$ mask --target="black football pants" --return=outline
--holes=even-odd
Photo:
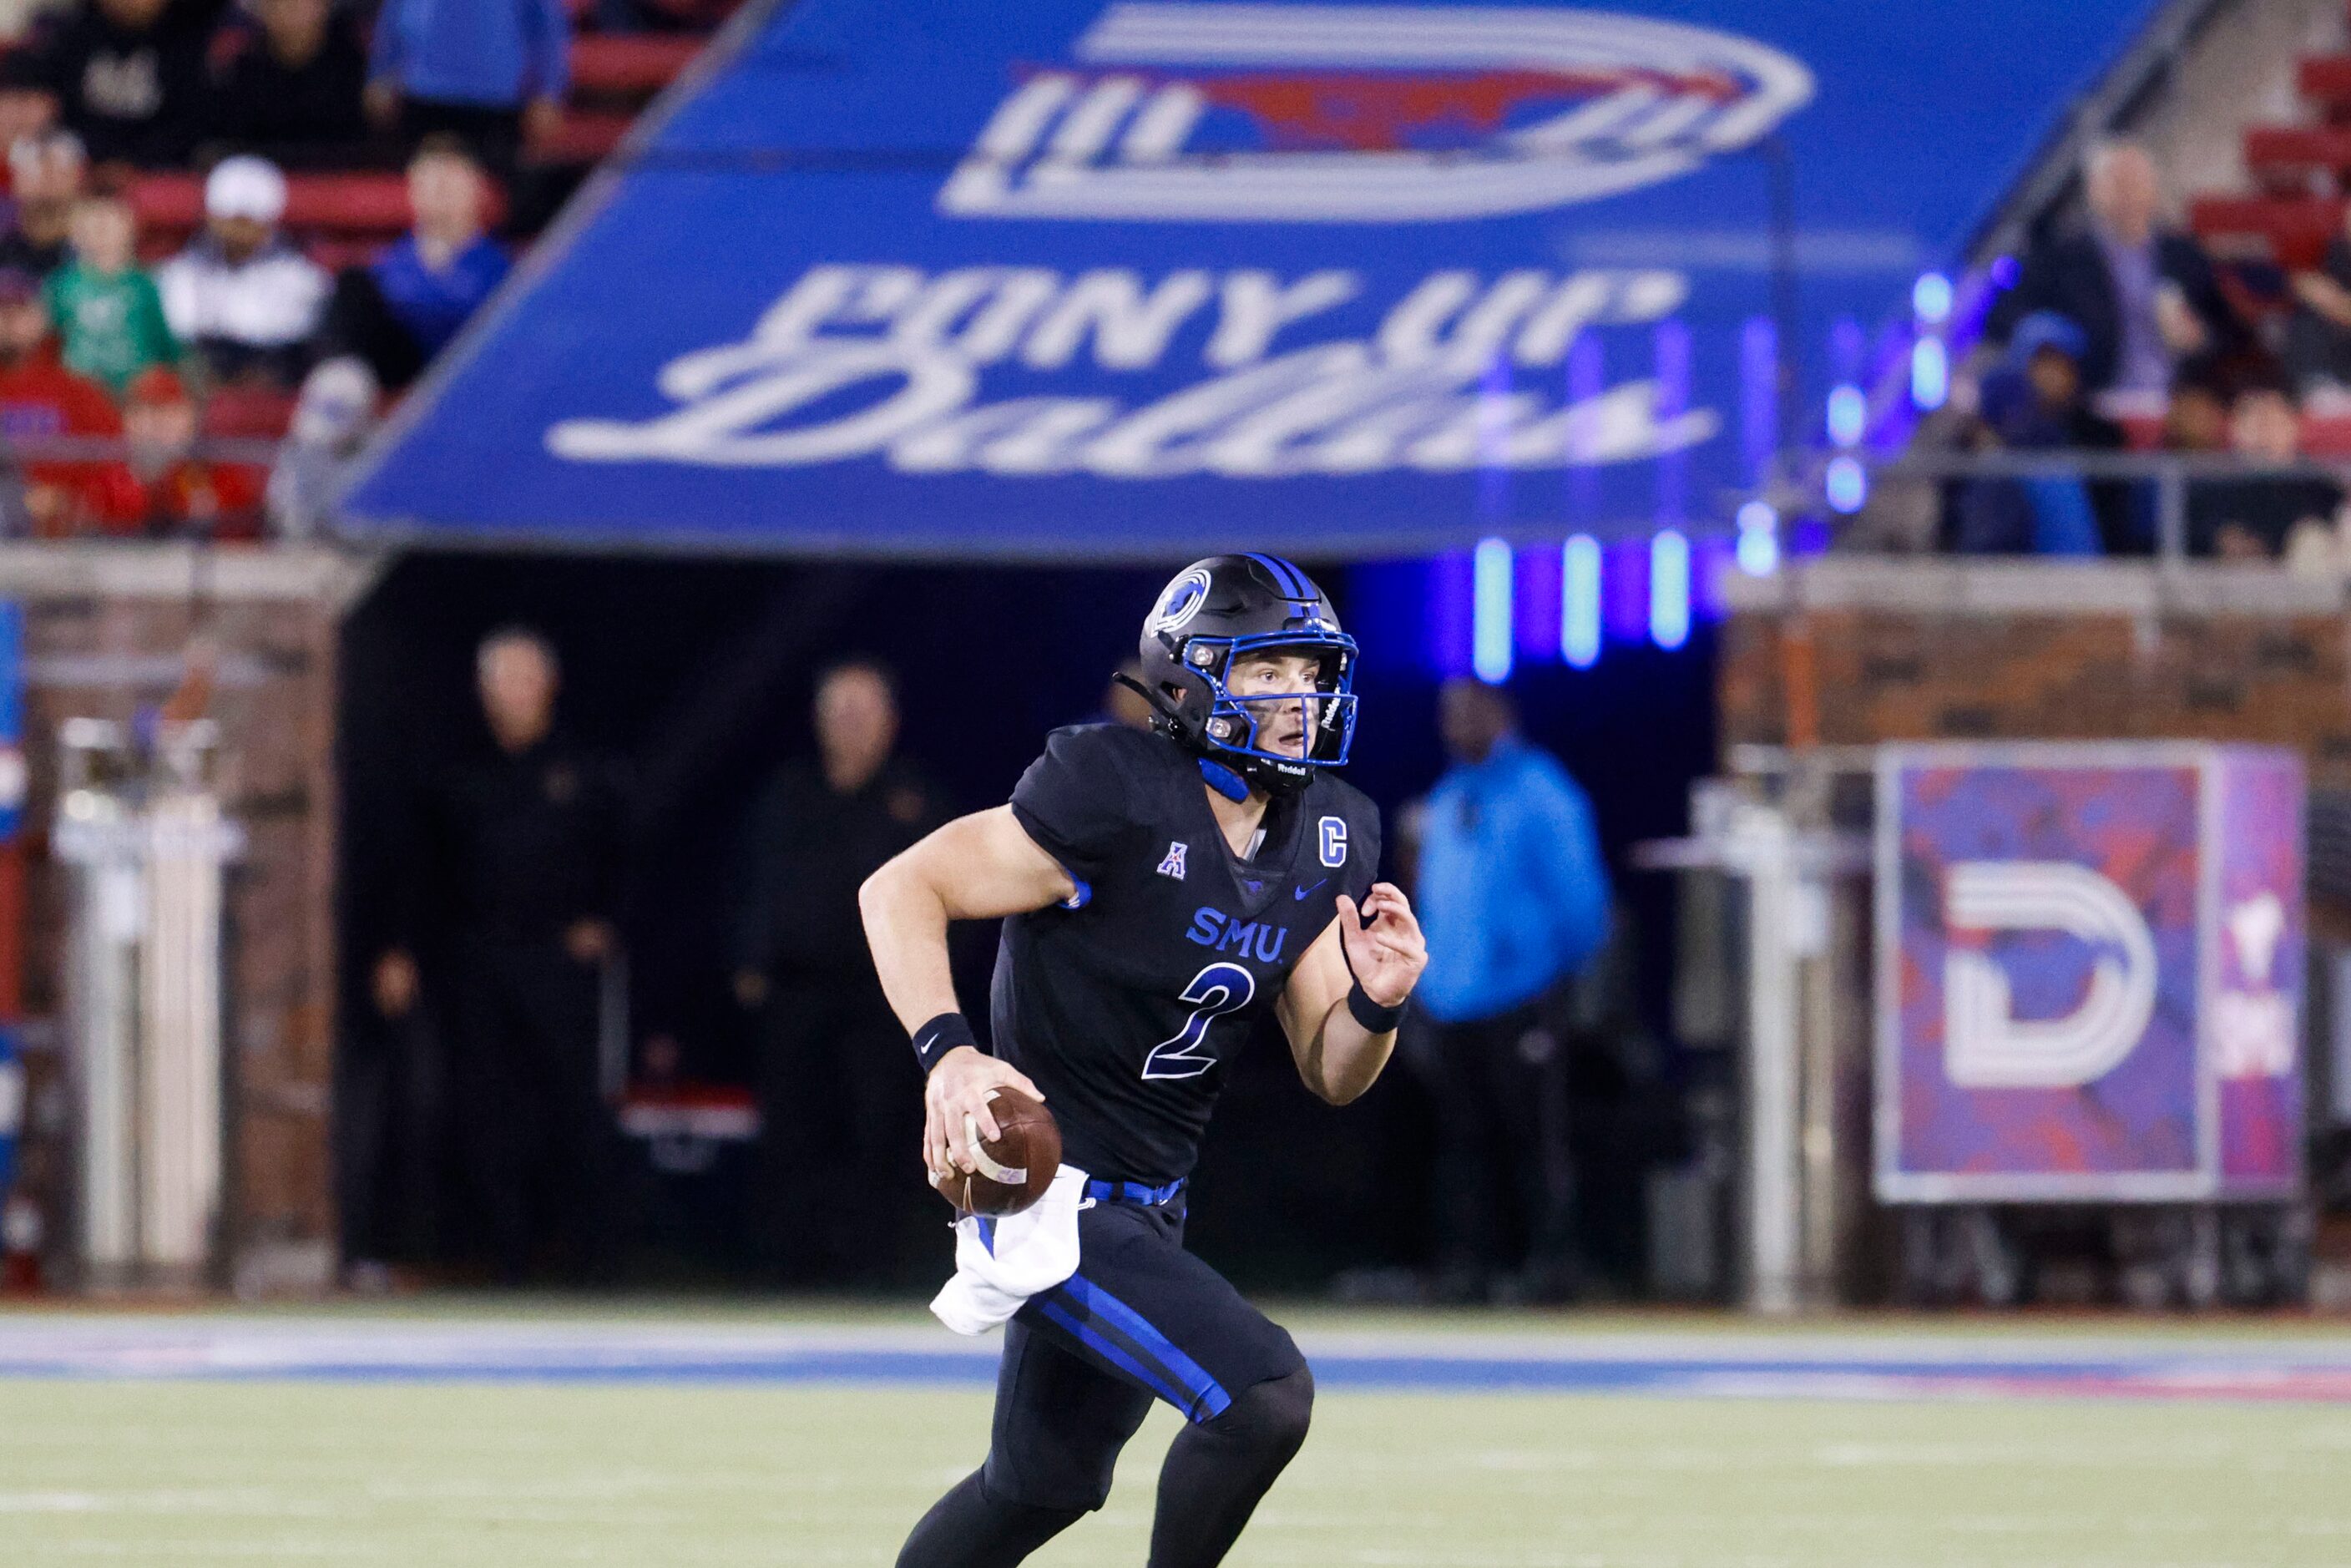
[[[1216,1271],[1181,1248],[1181,1207],[1102,1204],[1080,1214],[1081,1268],[1070,1281],[1031,1299],[1007,1328],[987,1464],[942,1500],[916,1528],[899,1559],[900,1568],[1007,1568],[1109,1498],[1115,1460],[1157,1397],[1186,1418],[1163,1465],[1149,1568],[1204,1568],[1219,1562],[1304,1438],[1312,1404],[1312,1378],[1290,1335],[1250,1305]]]

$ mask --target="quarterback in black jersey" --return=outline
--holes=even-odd
[[[966,1128],[997,1135],[985,1095],[1007,1084],[1047,1101],[1062,1132],[1065,1163],[1087,1173],[1077,1273],[1028,1301],[1008,1326],[988,1458],[914,1527],[900,1568],[991,1568],[1016,1563],[1107,1498],[1115,1457],[1158,1397],[1187,1418],[1162,1469],[1150,1568],[1189,1568],[1219,1563],[1306,1433],[1312,1379],[1292,1339],[1182,1246],[1186,1186],[1230,1053],[1269,1013],[1280,1023],[1308,1090],[1335,1104],[1362,1095],[1387,1062],[1403,1008],[1426,961],[1421,933],[1402,891],[1377,879],[1381,821],[1367,799],[1331,775],[1353,740],[1354,643],[1306,574],[1270,555],[1227,555],[1198,561],[1167,585],[1143,627],[1139,686],[1157,716],[1151,734],[1102,725],[1057,730],[1005,806],[952,821],[875,873],[860,899],[882,984],[926,1069],[924,1158],[935,1179],[975,1165]],[[945,936],[950,919],[1005,917],[992,992],[993,1056],[981,1053],[953,995]]]

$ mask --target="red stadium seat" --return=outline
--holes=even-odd
[[[308,246],[321,265],[334,267],[369,258],[384,241],[406,231],[410,222],[404,176],[395,172],[289,174],[285,226]],[[171,254],[202,225],[203,180],[193,174],[152,174],[141,176],[131,187],[131,199],[143,232],[142,252],[152,258]],[[504,196],[493,190],[489,215],[494,227],[504,218]]]
[[[217,388],[204,402],[202,419],[202,434],[212,438],[282,438],[290,425],[296,401],[292,394],[276,389],[238,384]]]
[[[2244,159],[2257,183],[2264,189],[2285,193],[2300,193],[2308,188],[2309,177],[2315,172],[2329,182],[2328,189],[2338,188],[2346,171],[2351,171],[2351,125],[2318,127],[2264,127],[2249,130],[2244,136]]]
[[[2319,107],[2331,122],[2351,121],[2351,55],[2306,57],[2298,64],[2297,83],[2300,95]]]
[[[2341,225],[2346,203],[2333,197],[2199,197],[2190,207],[2190,227],[2218,256],[2234,259],[2262,256],[2287,269],[2305,269],[2318,266],[2329,242]]]
[[[404,176],[396,172],[352,172],[345,173],[298,173],[288,176],[287,207],[284,221],[287,227],[358,233],[396,234],[407,228],[409,218]],[[141,177],[132,187],[132,201],[144,226],[192,230],[203,222],[203,178],[194,174],[152,174]]]
[[[635,118],[630,114],[576,110],[567,112],[561,129],[554,137],[532,144],[529,153],[531,162],[542,165],[595,164],[610,155],[627,133]]]
[[[693,35],[592,35],[576,38],[571,48],[570,64],[574,95],[647,98],[666,87],[702,48],[706,40]]]
[[[2335,458],[2351,455],[2351,416],[2335,415],[2307,415],[2302,422],[2303,451],[2309,456],[2320,458]]]

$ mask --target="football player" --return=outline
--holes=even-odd
[[[1270,555],[1226,555],[1196,562],[1165,587],[1143,628],[1138,690],[1155,714],[1151,733],[1104,724],[1056,730],[1006,805],[950,822],[879,870],[861,890],[863,918],[883,986],[926,1072],[924,1157],[935,1181],[975,1165],[966,1129],[998,1134],[985,1096],[1006,1084],[1046,1100],[1061,1128],[1064,1162],[1088,1173],[1076,1274],[1027,1301],[1007,1329],[987,1458],[917,1523],[898,1561],[903,1568],[984,1568],[1016,1563],[1108,1498],[1115,1458],[1157,1397],[1186,1418],[1162,1468],[1149,1561],[1153,1568],[1191,1568],[1220,1562],[1307,1432],[1313,1380],[1292,1339],[1182,1246],[1186,1185],[1230,1052],[1270,1014],[1280,1024],[1307,1089],[1333,1104],[1359,1097],[1383,1071],[1426,950],[1405,894],[1377,878],[1381,822],[1372,803],[1330,771],[1346,759],[1353,730],[1356,645],[1303,571]],[[1000,917],[1005,921],[992,989],[993,1056],[981,1051],[952,991],[946,941],[950,920]]]

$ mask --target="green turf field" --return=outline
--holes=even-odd
[[[1483,1568],[2290,1568],[2351,1563],[2351,1406],[2044,1401],[1917,1404],[1543,1396],[1338,1393],[1323,1396],[1311,1440],[1231,1561],[1238,1564],[1421,1564]],[[987,1398],[972,1389],[35,1381],[0,1381],[0,1561],[12,1564],[395,1563],[500,1568],[889,1563],[906,1524],[982,1450]],[[1034,1561],[1043,1565],[1141,1564],[1156,1459],[1173,1427],[1161,1413],[1130,1448],[1112,1505]]]

